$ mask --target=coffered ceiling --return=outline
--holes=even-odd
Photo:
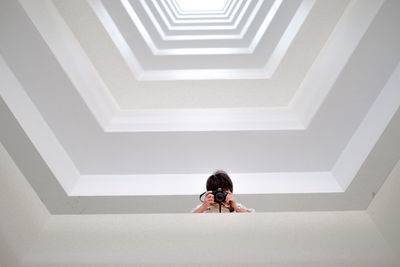
[[[52,213],[186,212],[183,202],[194,198],[203,191],[206,178],[214,170],[223,169],[232,174],[236,193],[259,210],[314,210],[361,209],[368,205],[371,193],[376,192],[400,157],[396,146],[386,147],[384,158],[372,158],[381,142],[397,142],[400,73],[399,60],[400,35],[393,25],[398,24],[399,3],[395,1],[242,0],[208,1],[173,0],[137,1],[130,0],[44,1],[21,1],[1,4],[0,23],[1,119],[6,128],[0,135],[3,144]],[[173,203],[182,210],[168,210],[165,203]],[[373,175],[367,175],[376,165],[383,166]],[[263,203],[267,200],[279,200],[267,207]]]

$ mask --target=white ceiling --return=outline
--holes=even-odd
[[[162,0],[156,1],[41,1],[36,3],[21,0],[13,3],[3,3],[0,12],[0,59],[2,124],[8,125],[1,135],[1,141],[52,213],[186,212],[182,203],[169,211],[163,203],[175,203],[191,199],[203,191],[205,180],[212,171],[222,168],[232,174],[236,193],[260,210],[327,210],[365,208],[370,200],[369,195],[377,190],[400,156],[395,147],[385,147],[388,155],[367,162],[379,142],[395,142],[399,121],[396,116],[400,102],[399,32],[392,26],[398,24],[399,3],[395,1],[230,1],[223,13],[180,10],[175,1]],[[376,165],[385,166],[377,176],[364,175]],[[271,200],[278,204],[267,207],[256,202]],[[106,198],[110,205],[102,206],[97,200]],[[126,200],[134,204],[127,208]]]
[[[348,1],[342,1],[332,4],[319,2],[315,3],[309,15],[302,28],[293,40],[287,51],[286,56],[276,60],[277,68],[273,76],[268,79],[257,79],[249,80],[250,76],[243,77],[249,73],[246,69],[233,69],[232,56],[226,55],[219,61],[229,65],[231,69],[220,70],[227,80],[219,80],[217,74],[218,70],[212,69],[217,65],[203,56],[192,57],[186,56],[179,57],[184,65],[181,69],[166,72],[159,77],[154,76],[156,80],[168,79],[173,81],[150,81],[142,82],[137,80],[142,74],[135,75],[136,71],[131,69],[132,61],[124,55],[99,21],[91,7],[84,2],[56,1],[58,10],[73,33],[73,39],[68,44],[72,47],[77,38],[81,47],[94,65],[107,86],[107,92],[111,93],[120,108],[126,110],[144,108],[148,109],[207,108],[285,107],[289,104],[309,68],[340,17]],[[43,25],[43,32],[53,30],[54,34],[62,34],[63,29],[60,24],[58,30],[54,29],[54,25],[59,25],[53,20],[51,24],[41,16],[43,22],[39,25]],[[202,77],[198,77],[196,83],[180,80],[187,78],[184,73],[189,71],[195,74],[205,73]],[[252,53],[239,61],[241,68],[245,66],[245,61],[254,62],[260,58],[257,54]],[[65,45],[65,34],[61,45],[60,38],[52,41],[60,41],[53,46],[54,53]],[[194,69],[191,65],[204,59],[204,66],[202,70]],[[166,63],[166,69],[175,65],[178,61],[174,58],[172,62]],[[148,54],[147,60],[152,57],[163,59],[171,56],[155,56]],[[152,67],[161,67],[160,63],[151,63]],[[53,25],[50,30],[45,28],[48,24]],[[208,81],[198,81],[198,79],[213,79]],[[259,52],[265,53],[265,49],[259,48]],[[93,90],[99,94],[103,90]],[[66,53],[60,50],[60,56]],[[315,32],[322,33],[315,37]],[[241,78],[248,78],[245,80],[237,81]],[[231,49],[227,48],[229,54]],[[321,24],[321,17],[324,18]]]
[[[182,0],[179,0],[175,1],[171,1],[171,2],[179,12],[183,14],[192,13],[203,13],[210,14],[208,13],[217,14],[224,14],[231,3],[233,1],[221,0],[208,0],[200,2],[198,1]]]

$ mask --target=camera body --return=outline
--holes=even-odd
[[[228,193],[220,188],[216,189],[218,190],[212,191],[212,193],[214,196],[214,202],[216,203],[220,203],[225,202],[226,198],[226,197],[228,194]]]

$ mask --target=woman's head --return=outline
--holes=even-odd
[[[206,185],[207,191],[214,191],[220,188],[225,191],[229,191],[233,193],[233,185],[231,180],[229,176],[225,171],[220,170],[215,172],[207,179]]]

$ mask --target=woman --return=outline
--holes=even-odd
[[[232,194],[233,190],[233,185],[231,180],[229,176],[226,172],[222,171],[217,171],[209,177],[206,183],[207,192],[205,192],[203,203],[197,206],[192,212],[195,213],[216,213],[221,212],[225,213],[230,212],[254,212],[254,209],[248,209],[241,204],[236,202]],[[224,199],[224,201],[219,201],[219,198]],[[214,197],[217,196],[217,199]]]

